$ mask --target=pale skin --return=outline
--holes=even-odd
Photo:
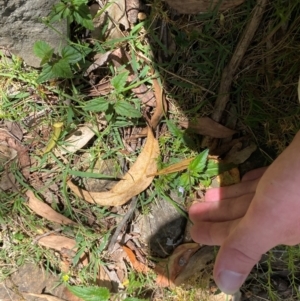
[[[292,142],[276,160],[267,168],[260,168],[247,173],[239,184],[227,187],[210,189],[206,193],[204,202],[200,202],[192,206],[189,211],[190,218],[194,224],[191,230],[192,238],[197,242],[208,245],[221,245],[214,267],[214,279],[221,290],[229,294],[235,293],[243,283],[254,266],[265,252],[278,245],[282,244],[292,246],[300,243],[300,130]]]

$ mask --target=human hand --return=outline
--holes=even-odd
[[[263,168],[247,173],[240,183],[232,186],[212,189],[207,191],[205,197],[205,202],[198,203],[192,206],[189,211],[190,219],[194,224],[191,230],[192,238],[197,242],[208,245],[221,245],[214,268],[214,278],[217,284],[222,291],[229,294],[235,293],[246,279],[252,268],[260,259],[262,254],[279,244],[292,245],[300,243],[300,132],[298,132],[291,144],[267,169]]]

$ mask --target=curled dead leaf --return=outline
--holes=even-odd
[[[128,172],[110,191],[100,192],[93,192],[87,191],[78,187],[69,180],[67,184],[74,194],[90,203],[97,204],[104,206],[119,206],[124,204],[130,200],[133,197],[145,190],[151,183],[154,177],[147,177],[147,175],[155,173],[157,170],[157,159],[159,155],[159,145],[151,130],[149,129],[146,143],[142,151],[133,165]]]
[[[200,245],[196,243],[186,243],[188,244],[183,244],[177,247],[174,251],[172,255],[166,259],[163,260],[156,265],[155,270],[158,275],[156,281],[157,285],[161,287],[171,287],[175,284],[175,280],[179,275],[183,269],[187,266],[189,261],[193,254],[199,250]]]
[[[187,263],[180,271],[180,272],[174,280],[174,284],[176,285],[180,285],[187,281],[190,281],[192,277],[199,278],[201,274],[202,271],[202,274],[205,270],[209,268],[209,263],[214,259],[215,255],[214,251],[214,247],[209,246],[206,246],[199,248],[189,257],[189,261]],[[211,270],[209,272],[208,274],[211,275]],[[212,267],[213,266],[210,266],[210,270]]]
[[[195,119],[197,120],[189,121],[183,121],[179,123],[181,126],[194,132],[201,135],[208,136],[215,138],[224,138],[229,137],[235,134],[237,132],[224,126],[216,122],[210,118],[208,117],[202,117],[200,118]]]
[[[27,204],[29,208],[30,208],[38,215],[43,217],[49,221],[67,225],[68,224],[76,224],[76,223],[64,216],[58,213],[54,210],[48,205],[44,203],[37,199],[32,191],[28,190],[26,194],[29,199]]]

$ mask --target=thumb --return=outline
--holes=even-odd
[[[228,240],[222,245],[217,256],[214,268],[214,278],[217,285],[221,291],[227,294],[233,294],[238,291],[248,276],[250,272],[255,265],[260,259],[262,254],[248,250],[245,246],[235,246],[234,242]]]
[[[214,279],[219,288],[225,293],[230,294],[237,292],[249,274],[256,263],[258,263],[262,255],[276,245],[277,238],[272,229],[265,224],[267,218],[259,218],[257,214],[251,214],[253,210],[250,209],[244,217],[236,226],[222,244],[216,259],[214,270]]]

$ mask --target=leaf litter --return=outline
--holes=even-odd
[[[125,175],[111,190],[99,192],[86,190],[74,184],[73,179],[67,181],[67,185],[75,195],[89,203],[107,207],[118,207],[127,203],[150,186],[155,176],[178,172],[188,167],[194,158],[184,160],[157,172],[160,153],[158,140],[154,134],[162,118],[168,113],[166,97],[156,73],[149,68],[151,76],[152,86],[141,83],[131,89],[144,106],[152,109],[152,117],[148,117],[149,110],[143,115],[148,125],[141,130],[140,137],[146,137],[146,142],[140,153]],[[238,131],[226,127],[221,124],[219,118],[199,117],[179,122],[179,126],[200,135],[225,140],[217,140],[223,150],[218,155],[223,156],[225,161],[240,164],[246,161],[256,148],[255,144],[246,145],[232,138]],[[191,275],[198,272],[195,268],[196,259],[202,248],[196,244],[183,244],[176,248],[171,256],[159,262],[154,269],[157,273],[157,285],[164,287],[173,287],[182,283]],[[119,262],[115,261],[115,266],[105,267],[99,267],[98,282],[112,290],[112,282],[116,281],[121,285],[128,275],[121,272],[126,268],[124,260],[130,263],[135,271],[143,273],[148,273],[153,270],[138,257],[136,250],[138,243],[131,237],[131,246],[120,244],[122,237],[115,245],[115,249]],[[63,139],[66,145],[62,147],[55,144],[61,135],[61,126],[59,127],[60,131],[53,134],[48,146],[42,151],[43,155],[51,152],[62,157],[70,154],[74,154],[86,147],[95,136],[96,129],[86,124],[78,127]],[[112,62],[116,69],[126,65],[127,85],[139,81],[139,75],[131,65],[131,58],[129,53],[123,46],[113,51],[109,51],[94,56],[94,61],[87,70],[85,75],[91,78],[100,68]],[[18,130],[11,127],[10,131],[0,131],[0,137],[6,144],[3,149],[9,162],[17,157],[20,167],[25,178],[33,177],[33,171],[30,175],[29,168],[31,164],[27,148],[20,143],[22,136]],[[47,234],[37,240],[40,245],[57,250],[61,255],[69,258],[63,270],[68,271],[71,262],[77,251],[77,245],[76,240],[60,235]],[[127,1],[120,0],[108,5],[105,9],[110,18],[120,25],[123,29],[118,28],[114,22],[109,22],[109,29],[106,33],[107,39],[124,37],[124,30],[128,30],[130,26],[124,13]],[[32,191],[28,189],[26,193],[28,200],[27,206],[39,216],[57,224],[78,226],[76,223],[55,211],[47,204],[37,199]],[[110,79],[102,77],[97,85],[92,84],[87,94],[92,97],[109,94],[113,88]],[[89,258],[84,252],[80,260],[82,265],[87,265]],[[233,169],[228,173],[232,172],[235,182],[239,180],[238,169]],[[133,5],[128,5],[126,9],[137,10],[137,1],[128,2]],[[206,261],[211,260],[212,252],[203,251],[201,258],[210,257]],[[96,20],[100,30],[104,14],[100,14],[101,18]],[[7,146],[15,149],[15,155],[8,154]],[[130,23],[134,23],[136,19],[135,13],[130,18]],[[96,6],[95,14],[104,7]],[[92,34],[97,35],[99,31]]]

